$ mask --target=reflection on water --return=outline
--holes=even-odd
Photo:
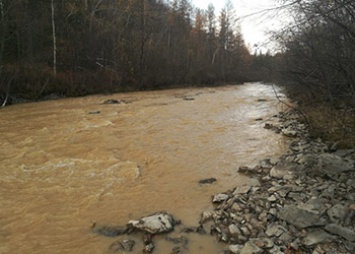
[[[260,159],[278,157],[286,148],[280,136],[262,128],[263,123],[254,120],[258,118],[268,119],[282,109],[275,98],[272,87],[256,83],[239,86],[199,89],[187,89],[94,96],[11,106],[0,111],[0,130],[1,136],[0,161],[0,253],[110,253],[108,247],[115,239],[95,235],[89,230],[93,222],[115,225],[124,225],[130,220],[162,210],[167,210],[187,226],[197,226],[200,212],[210,208],[210,196],[215,193],[256,181],[237,174],[236,170],[240,165],[257,163]],[[187,253],[217,253],[222,248],[208,236],[191,235]],[[154,253],[161,254],[170,253],[171,245],[164,241],[159,241]],[[200,186],[197,181],[214,176],[218,181],[212,185]],[[109,98],[128,101],[130,103],[107,105],[102,103]],[[141,253],[142,246],[137,245],[134,253]],[[101,114],[88,114],[99,110]],[[257,101],[261,98],[267,101]]]

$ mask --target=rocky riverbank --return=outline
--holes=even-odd
[[[194,227],[187,227],[171,215],[165,212],[160,212],[129,222],[125,227],[109,227],[93,225],[93,232],[107,236],[127,235],[127,239],[115,242],[109,247],[112,252],[132,252],[136,242],[129,238],[130,234],[139,232],[143,233],[143,253],[150,253],[154,251],[155,245],[153,239],[155,234],[167,234],[172,231],[179,230],[182,234],[176,238],[168,237],[164,239],[173,243],[171,254],[188,253],[189,233],[209,234],[225,248],[224,253],[249,254],[273,254],[310,253],[314,254],[335,253],[355,253],[355,150],[338,150],[335,144],[327,144],[318,139],[310,138],[306,126],[299,121],[300,117],[294,110],[279,114],[265,123],[264,128],[277,132],[292,139],[288,151],[275,162],[265,159],[253,166],[240,166],[239,173],[248,175],[257,179],[258,184],[251,186],[247,185],[238,187],[212,196],[211,200],[212,205],[210,210],[202,212],[200,220]],[[200,180],[198,184],[212,184],[218,179],[212,178]],[[175,224],[180,226],[174,229]]]
[[[258,178],[260,184],[252,186],[243,186],[212,196],[213,211],[206,211],[202,213],[200,223],[206,228],[210,228],[210,233],[216,237],[218,241],[224,243],[231,253],[249,254],[254,253],[355,253],[355,179],[354,150],[337,150],[335,145],[327,145],[320,140],[316,140],[309,137],[306,126],[298,122],[299,116],[296,112],[289,111],[278,116],[274,122],[264,124],[266,128],[272,130],[294,139],[289,148],[288,152],[277,161],[263,160],[256,166],[241,166],[238,172]]]

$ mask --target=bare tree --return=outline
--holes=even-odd
[[[57,44],[56,33],[55,16],[55,11],[54,0],[51,0],[51,18],[52,30],[53,48],[53,74],[55,78],[57,74]]]

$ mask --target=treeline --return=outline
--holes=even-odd
[[[282,51],[273,57],[268,67],[274,70],[276,80],[285,87],[290,98],[297,102],[298,108],[302,111],[314,134],[319,135],[352,148],[355,144],[355,2],[351,0],[316,0],[304,1],[282,0],[283,6],[279,11],[286,10],[291,18],[290,25],[286,26],[282,31],[274,34],[274,38],[278,41]]]
[[[281,44],[283,51],[282,61],[280,65],[280,69],[283,78],[282,82],[290,85],[293,89],[308,95],[310,100],[327,102],[331,104],[345,104],[352,107],[355,107],[355,2],[350,0],[336,0],[326,1],[322,0],[302,1],[298,1],[284,0],[285,4],[289,4],[289,10],[292,14],[295,22],[290,26],[286,27],[282,32],[277,34],[276,38]]]
[[[210,5],[207,10],[195,9],[188,0],[176,0],[172,1],[154,0],[40,0],[33,1],[22,0],[0,0],[0,92],[4,100],[6,95],[28,98],[39,98],[53,93],[68,96],[74,96],[94,93],[164,88],[179,85],[211,85],[218,82],[243,81],[247,80],[251,61],[251,57],[245,45],[241,34],[236,25],[236,19],[232,5],[228,2],[219,14],[215,13],[214,7]]]

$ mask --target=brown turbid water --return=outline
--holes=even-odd
[[[108,246],[116,240],[128,237],[108,238],[93,233],[90,228],[94,222],[104,225],[124,225],[130,220],[162,210],[166,210],[182,221],[184,226],[197,226],[200,212],[210,208],[210,195],[244,184],[251,184],[256,181],[236,173],[239,166],[253,164],[264,158],[276,158],[286,150],[286,145],[281,136],[264,129],[262,121],[254,121],[258,118],[268,119],[283,109],[275,97],[273,87],[257,83],[249,83],[244,85],[215,88],[186,89],[91,96],[9,106],[0,111],[0,253],[94,253],[111,253]],[[194,254],[205,253],[218,253],[223,247],[211,237],[192,234],[186,253]],[[169,254],[173,245],[163,240],[164,236],[157,236],[155,254]],[[210,185],[200,185],[197,181],[214,176],[218,181]],[[130,103],[106,105],[102,103],[108,99],[124,100]],[[132,253],[141,253],[142,244],[138,243]],[[133,235],[129,237],[140,243],[140,236]]]

